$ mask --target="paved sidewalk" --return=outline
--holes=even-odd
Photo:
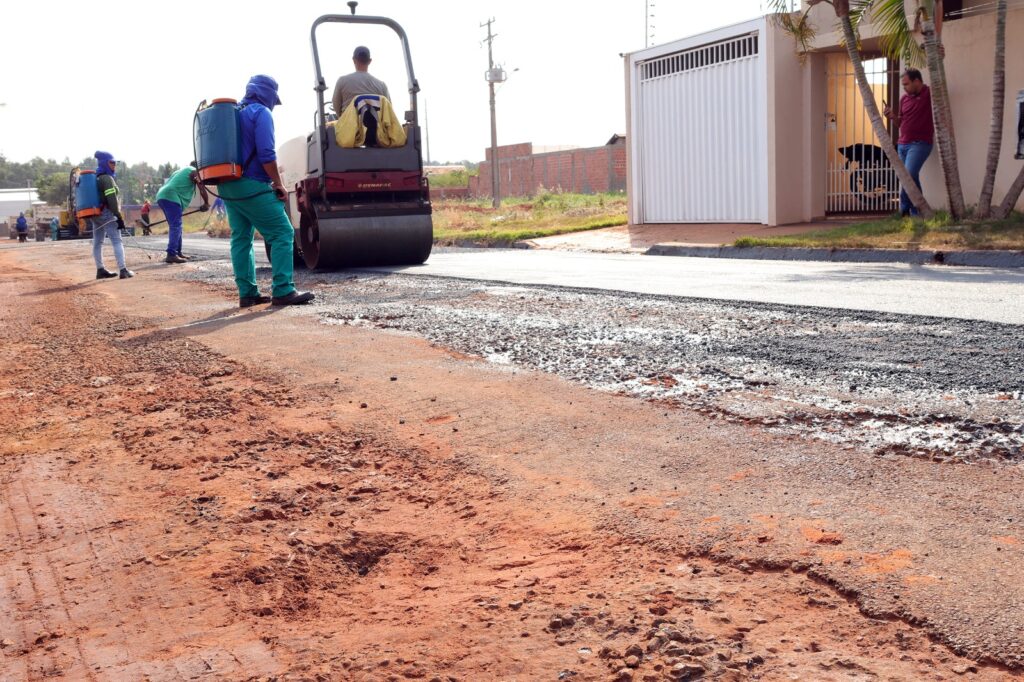
[[[655,245],[666,244],[709,245],[716,246],[733,243],[736,239],[748,236],[762,238],[797,235],[820,230],[837,228],[857,222],[852,220],[824,220],[813,222],[774,227],[757,224],[674,224],[631,226],[626,225],[528,240],[526,243],[535,248],[594,251],[601,252],[644,252]]]

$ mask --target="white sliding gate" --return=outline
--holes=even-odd
[[[732,35],[711,34],[665,46],[666,54],[652,54],[658,47],[637,54],[632,73],[634,156],[634,192],[639,202],[634,204],[639,223],[734,222],[766,223],[767,209],[766,74],[763,33],[746,25],[732,28]],[[692,48],[685,43],[703,41]]]

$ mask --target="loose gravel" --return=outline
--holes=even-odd
[[[994,323],[741,302],[728,302],[491,283],[397,274],[297,273],[300,285],[316,287],[319,298],[315,311],[325,323],[369,326],[419,335],[438,345],[492,362],[549,372],[597,389],[701,412],[730,421],[752,422],[776,431],[858,447],[868,447],[883,455],[906,455],[946,461],[994,460],[1019,464],[1024,453],[1024,334],[1020,327]],[[230,268],[222,261],[209,261],[180,272],[182,277],[222,284],[231,282]]]

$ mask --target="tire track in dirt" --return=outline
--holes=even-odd
[[[116,442],[110,442],[111,420],[123,412],[107,395],[113,382],[109,372],[129,373],[132,365],[89,353],[109,341],[104,336],[127,328],[84,317],[82,307],[58,303],[44,310],[32,309],[28,316],[4,316],[5,349],[20,341],[22,350],[4,367],[3,378],[20,400],[3,405],[4,432],[16,435],[0,449],[0,465],[4,478],[3,510],[20,536],[16,551],[2,557],[5,564],[24,564],[23,580],[12,576],[11,587],[21,595],[12,600],[12,630],[2,632],[6,644],[0,648],[0,660],[11,658],[26,680],[58,676],[77,679],[191,679],[212,671],[202,644],[206,633],[184,624],[195,615],[184,608],[173,608],[173,619],[162,614],[174,605],[162,599],[176,590],[174,575],[139,569],[140,543],[146,542],[146,518],[135,518],[124,509],[124,499],[135,487],[134,472],[116,460]],[[240,676],[242,670],[267,670],[266,661],[245,656],[220,670]],[[73,320],[91,334],[79,335],[67,324]]]

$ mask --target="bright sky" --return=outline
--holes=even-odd
[[[308,30],[316,16],[349,12],[343,0],[294,0],[288,2],[204,0],[71,2],[66,0],[8,0],[0,7],[4,36],[0,98],[0,151],[11,160],[24,161],[36,156],[77,161],[101,148],[128,162],[187,163],[192,157],[192,117],[198,101],[222,96],[240,98],[250,75],[267,72],[279,81],[283,105],[274,110],[278,144],[311,131],[316,98]],[[510,74],[497,96],[499,145],[531,141],[538,145],[596,146],[625,129],[623,63],[618,54],[644,48],[645,0],[362,0],[357,12],[394,18],[408,34],[420,95],[421,125],[425,105],[430,154],[435,160],[481,160],[489,143],[488,91],[483,77],[487,65],[484,20],[495,18],[494,57]],[[370,71],[387,82],[399,113],[407,107],[407,88],[399,41],[388,28],[332,24],[317,31],[329,101],[336,77],[352,70],[351,53],[355,45],[367,44],[374,58]],[[764,0],[653,0],[655,45],[760,15]]]

